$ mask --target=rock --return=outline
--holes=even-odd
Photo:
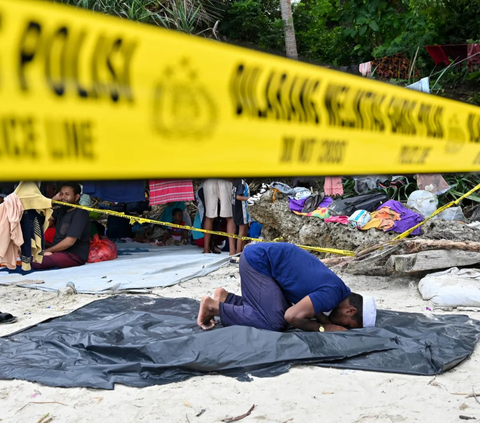
[[[461,266],[471,266],[480,263],[480,252],[456,250],[431,250],[413,254],[401,255],[391,255],[386,263],[386,268],[399,273],[413,273],[437,270]]]
[[[272,199],[272,191],[267,191],[254,206],[249,206],[249,212],[254,219],[264,225],[262,234],[265,239],[271,241],[282,236],[285,241],[298,244],[315,246],[319,247],[340,249],[353,251],[363,249],[392,240],[398,234],[391,232],[385,232],[373,229],[366,231],[362,231],[337,223],[325,223],[321,218],[299,216],[290,211],[288,207],[288,197],[281,194],[276,194],[276,203]],[[480,231],[469,227],[458,221],[432,220],[422,226],[422,235],[417,237],[409,237],[413,239],[420,239],[480,242]]]
[[[288,197],[277,193],[275,204],[272,199],[272,191],[267,191],[254,206],[249,206],[248,210],[252,218],[263,225],[262,236],[267,240],[271,241],[282,236],[285,241],[297,244],[354,251],[359,247],[364,248],[388,241],[398,235],[375,230],[362,231],[337,223],[325,223],[321,218],[298,216],[288,209]]]

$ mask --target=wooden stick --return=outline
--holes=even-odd
[[[226,418],[222,420],[222,422],[229,423],[238,421],[243,419],[250,415],[253,410],[254,410],[255,406],[255,404],[244,414],[240,415],[236,417],[230,418]]]

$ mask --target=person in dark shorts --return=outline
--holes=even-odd
[[[32,267],[36,270],[42,270],[56,268],[68,268],[85,264],[88,260],[90,244],[91,222],[87,211],[67,206],[61,206],[54,210],[51,220],[51,225],[55,225],[56,230],[52,245],[45,250],[44,257],[42,263],[32,263]],[[63,184],[59,193],[55,195],[54,200],[76,205],[79,201],[81,193],[81,188],[79,184],[74,182],[69,182]]]
[[[249,326],[261,329],[280,331],[284,330],[290,325],[301,330],[327,332],[374,326],[376,318],[376,309],[373,297],[352,293],[342,280],[314,256],[294,245],[286,243],[261,243],[247,246],[240,259],[241,296],[230,293],[222,288],[217,288],[213,299],[205,295],[201,301],[197,323],[204,330],[213,328],[215,324],[214,316],[219,316],[223,325],[228,326],[236,325]]]
[[[247,236],[249,227],[250,219],[247,209],[247,202],[250,197],[249,187],[245,180],[241,179],[236,179],[233,181],[232,198],[232,206],[234,223],[239,227],[238,236]],[[236,253],[238,254],[242,252],[247,242],[239,239],[238,238],[236,246]]]

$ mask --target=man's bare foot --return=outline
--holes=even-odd
[[[228,293],[224,288],[217,288],[215,291],[214,296],[214,300],[220,302],[224,303],[226,300]]]
[[[214,317],[219,315],[219,302],[213,299],[206,295],[202,297],[199,310],[199,314],[197,319],[197,323],[202,329],[206,330],[211,329],[215,326]]]

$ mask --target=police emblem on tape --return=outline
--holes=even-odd
[[[178,65],[165,68],[161,80],[154,86],[153,109],[153,125],[157,133],[163,137],[199,140],[211,135],[216,129],[218,114],[216,105],[212,97],[200,80],[197,73],[192,67],[188,59],[182,59]]]

